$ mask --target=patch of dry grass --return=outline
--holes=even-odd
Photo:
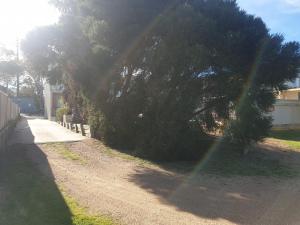
[[[85,159],[84,159],[77,153],[73,151],[68,147],[66,143],[48,143],[43,145],[44,146],[49,149],[52,150],[53,150],[62,156],[66,159],[74,161],[77,161],[81,163],[81,164],[85,164],[87,163]]]

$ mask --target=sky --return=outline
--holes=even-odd
[[[59,17],[59,13],[53,6],[48,3],[49,0],[0,0],[0,44],[5,45],[12,49],[16,49],[16,40],[24,38],[29,31],[36,27],[56,23]],[[300,41],[300,0],[237,0],[240,7],[250,13],[262,18],[266,23],[272,33],[280,33],[285,35],[287,41],[294,41],[292,40]]]
[[[237,0],[240,7],[250,13],[262,18],[269,28],[271,33],[279,33],[284,35],[287,41],[300,41],[300,0]]]
[[[0,0],[0,44],[5,46],[15,51],[16,47],[17,39],[21,39],[25,37],[26,33],[38,26],[40,26],[52,24],[58,21],[59,15],[58,11],[51,5],[48,4],[48,0]]]

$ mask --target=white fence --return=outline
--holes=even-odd
[[[274,109],[272,113],[271,112],[273,119],[273,124],[276,128],[276,126],[291,127],[300,125],[300,101],[296,100],[277,100],[275,106],[274,104]]]
[[[20,110],[18,106],[4,93],[0,91],[0,131],[4,128],[5,128],[7,124],[11,121],[15,120],[19,116]]]

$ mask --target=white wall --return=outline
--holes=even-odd
[[[55,97],[54,95],[58,94],[62,95],[64,88],[64,86],[62,85],[51,85],[48,83],[46,83],[44,89],[44,109],[45,115],[43,116],[49,120],[55,120],[55,116],[52,116],[57,112],[53,111],[57,107],[56,104]],[[53,105],[54,104],[56,105]]]
[[[300,125],[300,101],[294,100],[277,100],[276,104],[274,106],[274,111],[271,113],[273,118],[273,125],[275,126],[288,125]]]
[[[45,118],[49,119],[50,120],[51,120],[52,100],[52,94],[51,87],[49,83],[46,83],[45,87],[44,88],[44,108]]]

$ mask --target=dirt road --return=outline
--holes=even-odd
[[[300,215],[298,211],[300,204],[300,180],[290,179],[283,180],[259,177],[241,177],[227,178],[213,177],[206,175],[199,175],[195,176],[178,174],[153,166],[142,166],[135,162],[109,156],[101,151],[101,146],[96,149],[89,139],[81,142],[67,144],[68,148],[80,155],[86,163],[75,162],[65,159],[47,146],[39,146],[46,155],[54,175],[58,183],[64,187],[66,191],[94,213],[106,214],[116,218],[124,224],[159,224],[163,225],[174,224],[265,224],[289,224],[300,224]],[[31,152],[31,158],[35,161],[35,153]]]
[[[185,225],[198,224],[202,225],[217,224],[239,224],[246,225],[251,224],[260,225],[293,225],[300,224],[300,178],[284,179],[257,177],[237,177],[227,178],[210,176],[206,174],[191,174],[178,173],[152,165],[143,165],[139,162],[125,159],[107,154],[103,145],[96,144],[93,140],[88,139],[77,142],[63,144],[65,148],[78,155],[83,160],[73,160],[69,159],[48,144],[29,144],[26,148],[26,160],[32,160],[40,171],[51,171],[52,179],[70,195],[76,199],[80,204],[88,208],[92,213],[107,214],[119,220],[121,224],[138,225],[158,224],[163,225],[179,224]],[[298,153],[293,154],[278,150],[281,158],[292,164],[300,162],[300,158]],[[44,160],[40,160],[42,154]]]

